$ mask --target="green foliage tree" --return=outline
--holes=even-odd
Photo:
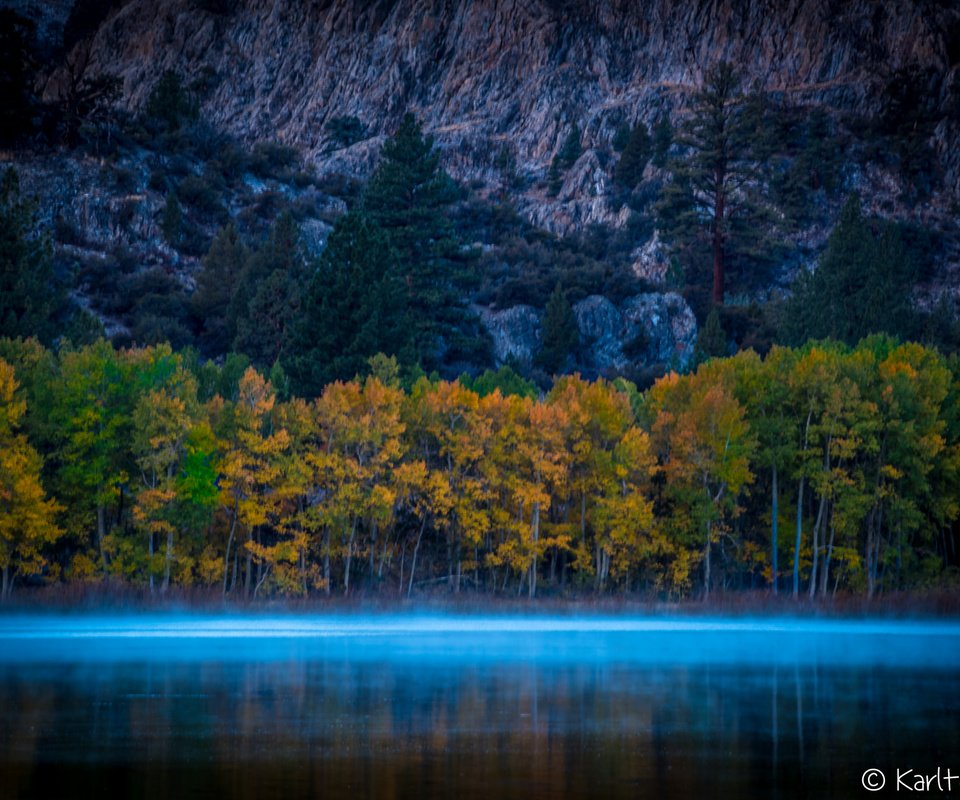
[[[559,373],[566,367],[579,345],[580,339],[576,318],[564,291],[558,282],[548,301],[543,318],[541,347],[536,359],[538,365],[551,374]]]
[[[732,260],[757,262],[770,256],[772,242],[767,232],[772,218],[756,190],[757,166],[752,151],[750,118],[739,75],[728,62],[720,62],[706,73],[702,88],[695,94],[690,116],[683,122],[677,142],[683,153],[669,164],[674,179],[667,183],[657,207],[660,227],[666,239],[684,260],[689,275],[700,276],[709,260],[712,274],[711,303],[722,306],[727,286],[727,273]]]
[[[784,310],[784,338],[798,344],[810,339],[832,338],[852,345],[870,333],[882,332],[905,337],[914,335],[918,326],[916,316],[911,308],[909,291],[917,277],[917,267],[894,225],[864,218],[859,197],[852,194],[842,209],[816,271],[802,272],[793,286],[793,293]]]
[[[727,340],[718,311],[715,307],[710,310],[703,326],[698,334],[696,344],[696,357],[699,361],[728,355]]]
[[[629,143],[632,130],[631,126],[627,123],[622,123],[616,130],[611,141],[612,148],[615,152],[622,153]]]
[[[652,138],[653,162],[656,167],[661,168],[665,167],[668,161],[670,149],[674,139],[674,133],[672,124],[668,115],[664,114],[658,118],[653,127],[652,134]]]
[[[331,140],[337,148],[345,148],[363,140],[368,137],[368,130],[366,125],[358,118],[354,116],[339,116],[331,119],[326,123],[325,128]]]
[[[549,174],[549,190],[552,195],[556,195],[561,187],[564,173],[572,167],[582,154],[581,133],[579,126],[574,124],[551,163]]]
[[[362,210],[371,221],[385,233],[390,245],[396,250],[402,282],[406,289],[408,307],[415,313],[411,317],[415,346],[426,369],[438,368],[464,344],[463,339],[473,317],[467,313],[463,291],[474,282],[475,253],[463,247],[454,227],[451,212],[459,194],[456,185],[442,168],[431,137],[425,136],[415,117],[408,113],[404,117],[396,133],[384,146],[380,161],[363,195]]]
[[[291,327],[300,313],[302,288],[307,276],[307,266],[297,223],[290,214],[282,214],[273,225],[268,239],[246,262],[233,295],[230,313],[234,316],[236,327],[234,349],[249,356],[255,365],[268,369],[280,359],[289,340]]]
[[[367,371],[368,360],[377,353],[399,357],[401,361],[412,361],[414,324],[408,308],[397,255],[383,231],[364,213],[353,211],[338,220],[306,290],[302,312],[292,330],[286,363],[297,390],[306,396],[318,396],[325,385],[336,380],[348,380]]]
[[[641,119],[631,131],[628,141],[614,170],[614,179],[618,184],[627,189],[632,189],[641,181],[644,170],[653,152],[653,143],[646,125]]]
[[[38,231],[36,203],[21,197],[18,174],[12,169],[6,169],[0,183],[0,337],[35,336],[48,344],[54,336],[53,316],[62,304],[62,289],[53,272],[51,247],[47,237]]]
[[[157,122],[166,132],[175,133],[185,123],[196,119],[199,114],[199,108],[191,93],[184,87],[181,76],[172,70],[163,72],[150,94],[143,110],[148,118]]]
[[[166,197],[164,206],[162,211],[160,227],[165,239],[169,245],[176,248],[181,245],[183,237],[185,224],[183,211],[177,193],[172,191]]]
[[[236,319],[231,313],[233,293],[243,273],[249,254],[234,226],[230,224],[218,232],[211,243],[196,279],[196,288],[191,304],[198,332],[199,344],[204,353],[213,356],[225,354],[230,348],[236,336]]]
[[[0,599],[8,598],[12,590],[14,577],[18,574],[36,574],[45,566],[44,550],[46,545],[54,543],[63,534],[54,520],[60,508],[56,502],[47,499],[40,480],[41,457],[20,430],[27,404],[17,395],[17,384],[12,366],[0,358],[0,569],[3,573],[0,588]]]

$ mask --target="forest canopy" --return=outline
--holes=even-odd
[[[34,340],[0,340],[0,558],[6,595],[18,585],[115,581],[161,592],[174,585],[242,597],[375,593],[404,597],[438,586],[488,595],[589,592],[689,598],[721,589],[762,588],[817,597],[845,591],[866,593],[951,584],[957,577],[956,536],[960,470],[960,363],[929,348],[876,335],[852,347],[828,341],[710,360],[688,375],[669,373],[643,394],[628,382],[561,377],[547,394],[478,392],[464,383],[421,377],[403,389],[396,359],[379,356],[366,379],[328,383],[318,396],[281,398],[268,376],[233,359],[222,367],[166,345],[122,350],[102,341],[53,353]]]

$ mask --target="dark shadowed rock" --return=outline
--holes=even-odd
[[[527,305],[520,305],[497,311],[486,308],[476,308],[482,323],[492,337],[494,354],[497,364],[502,364],[512,359],[524,364],[530,365],[540,345],[541,327],[539,315],[536,309]]]
[[[604,374],[619,373],[631,367],[646,367],[657,365],[679,368],[688,366],[692,357],[697,331],[695,317],[684,299],[676,293],[648,293],[629,298],[618,308],[606,297],[593,295],[575,304],[573,309],[580,335],[583,367]],[[531,363],[540,345],[540,319],[537,310],[528,305],[519,305],[499,311],[477,308],[481,321],[493,339],[495,358],[500,365],[511,358],[525,364]]]

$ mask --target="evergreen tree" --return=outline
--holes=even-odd
[[[555,156],[551,164],[549,175],[549,190],[552,195],[556,195],[561,187],[564,173],[573,166],[582,154],[581,133],[579,126],[574,124],[560,149]]]
[[[712,358],[724,357],[728,355],[726,334],[723,329],[718,310],[715,306],[710,311],[696,340],[696,361],[702,361]]]
[[[233,293],[249,255],[234,226],[231,224],[219,231],[211,244],[196,280],[196,290],[192,300],[192,311],[197,323],[200,346],[207,355],[213,356],[222,355],[230,349],[236,335],[236,320],[230,312]]]
[[[887,223],[873,223],[862,216],[859,196],[851,195],[843,208],[816,270],[801,273],[793,287],[793,294],[785,308],[784,331],[786,339],[799,343],[812,339],[832,338],[852,345],[871,333],[883,332],[907,338],[916,333],[916,317],[910,306],[910,290],[917,277],[917,267],[894,225]]]
[[[8,8],[0,9],[0,50],[5,54],[0,61],[0,97],[4,98],[0,108],[0,143],[14,143],[19,137],[30,132],[33,126],[33,116],[36,98],[33,88],[34,74],[36,68],[32,45],[35,37],[34,23]]]
[[[47,237],[37,233],[36,204],[21,197],[18,174],[12,169],[7,169],[0,183],[0,337],[38,337],[41,341],[50,342],[54,335],[52,316],[62,303],[62,291],[53,274],[51,249]]]
[[[707,258],[712,267],[712,304],[723,305],[729,261],[741,261],[756,267],[762,259],[771,257],[772,243],[766,232],[770,223],[769,216],[756,194],[757,169],[751,147],[750,133],[752,118],[746,112],[748,105],[740,87],[740,78],[730,64],[721,62],[707,73],[704,85],[695,95],[691,116],[682,127],[678,142],[685,155],[669,164],[674,178],[667,185],[658,206],[661,231],[677,252],[683,255],[689,273],[698,278]]]
[[[563,370],[579,344],[579,331],[573,310],[559,282],[552,293],[546,306],[542,327],[542,344],[536,360],[539,366],[551,374],[557,374]]]
[[[670,148],[673,142],[674,134],[672,125],[669,116],[665,114],[658,119],[653,127],[652,138],[653,160],[654,165],[659,168],[664,168],[667,164]]]
[[[190,93],[183,85],[180,76],[175,72],[168,70],[163,73],[149,96],[144,110],[148,118],[156,121],[168,132],[177,132],[183,123],[196,119],[199,114],[198,106]]]
[[[368,216],[354,210],[338,220],[305,293],[302,313],[292,331],[285,361],[296,390],[304,396],[318,396],[325,385],[339,379],[348,380],[367,371],[370,358],[379,353],[411,361],[416,326],[408,313],[397,254],[386,236]]]
[[[621,157],[614,170],[614,177],[617,183],[627,189],[632,189],[641,181],[644,170],[652,154],[652,141],[645,122],[639,121],[632,130],[627,143],[622,152]]]
[[[254,364],[269,369],[280,357],[288,338],[291,324],[299,313],[302,285],[306,278],[306,264],[301,245],[299,228],[291,215],[283,214],[274,223],[267,241],[246,262],[231,301],[231,313],[236,321],[234,349],[249,355]]]
[[[615,152],[622,153],[626,148],[630,140],[632,129],[628,123],[623,123],[617,128],[611,141],[611,144]]]
[[[176,192],[171,191],[166,198],[162,214],[160,226],[167,243],[174,247],[178,247],[183,239],[184,223],[183,211]]]
[[[396,252],[407,304],[414,313],[410,319],[418,352],[428,370],[440,366],[451,343],[468,318],[462,292],[474,279],[471,268],[475,259],[473,252],[465,252],[455,231],[451,217],[452,207],[458,197],[457,186],[442,168],[431,137],[424,136],[415,116],[407,113],[395,135],[384,146],[380,162],[363,194],[362,207],[370,222],[385,233],[390,245]]]

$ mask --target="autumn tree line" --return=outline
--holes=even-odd
[[[368,593],[404,598],[438,590],[503,595],[618,593],[677,598],[750,588],[821,598],[842,591],[867,593],[943,585],[955,580],[960,461],[960,362],[923,346],[876,336],[853,348],[828,342],[710,360],[688,375],[670,373],[642,394],[629,382],[560,377],[548,393],[536,396],[424,377],[402,388],[395,360],[377,356],[366,379],[327,384],[318,398],[280,397],[269,379],[252,367],[204,362],[164,345],[120,350],[105,342],[52,352],[31,339],[0,341],[0,559],[5,597],[17,586],[112,581],[163,592],[172,586],[199,587],[234,598]]]

